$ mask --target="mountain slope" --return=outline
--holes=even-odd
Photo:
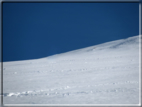
[[[4,91],[4,103],[7,104],[138,104],[139,102],[139,36],[135,36],[126,39],[118,40],[110,42],[76,50],[43,58],[39,59],[31,60],[20,61],[10,62],[3,62],[3,74],[4,81],[3,79]]]

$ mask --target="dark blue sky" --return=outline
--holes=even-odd
[[[139,31],[139,3],[3,3],[3,61],[15,61],[20,60],[35,59],[44,57],[65,52],[98,44],[106,42],[125,38],[133,36],[138,35]]]

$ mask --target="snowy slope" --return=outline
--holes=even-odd
[[[43,58],[39,59],[31,60],[20,61],[6,62],[3,63],[3,75],[4,81],[3,79],[4,91],[4,104],[138,104],[139,102],[139,41],[139,36],[135,36],[126,39],[118,40],[101,44],[72,51]]]

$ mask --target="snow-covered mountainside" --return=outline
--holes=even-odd
[[[135,36],[126,39],[118,40],[101,44],[60,54],[58,54],[51,56],[39,59],[31,60],[20,61],[6,62],[3,63],[3,82],[4,88],[3,87],[4,94],[3,92],[4,98],[4,104],[139,104],[139,89],[140,91],[139,82],[139,36]]]

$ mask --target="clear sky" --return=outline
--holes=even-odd
[[[34,59],[46,57],[52,55],[61,53],[77,49],[99,44],[111,41],[125,38],[138,35],[139,33],[139,3],[3,3],[3,57],[3,61],[14,61],[21,60]]]

